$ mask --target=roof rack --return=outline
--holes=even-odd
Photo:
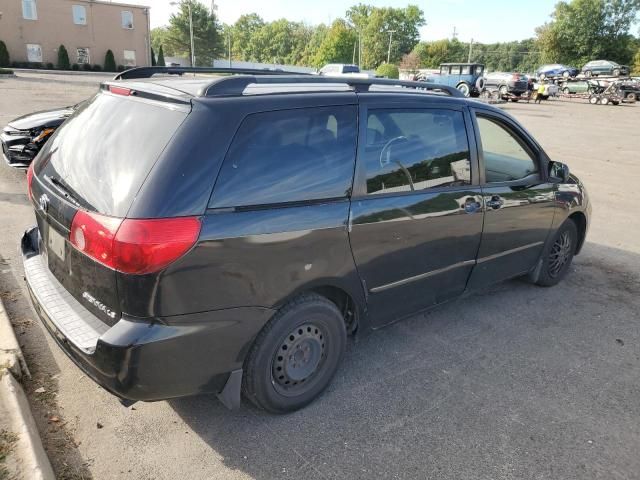
[[[229,73],[251,75],[310,75],[310,74],[299,72],[286,71],[275,69],[258,69],[225,67],[177,67],[154,66],[150,67],[137,67],[126,70],[117,74],[112,80],[124,80],[144,78],[149,78],[156,74],[172,74],[181,75],[185,73]]]
[[[397,80],[382,78],[367,78],[342,76],[338,77],[307,75],[287,74],[257,76],[243,75],[225,77],[209,84],[201,89],[198,94],[204,97],[240,96],[249,85],[306,84],[345,84],[359,92],[367,92],[372,85],[391,86],[398,86],[423,91],[437,91],[444,92],[453,97],[465,97],[462,93],[454,87],[432,83]]]

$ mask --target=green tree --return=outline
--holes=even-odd
[[[164,46],[160,45],[159,50],[157,61],[158,62],[156,62],[158,66],[166,66],[164,56],[163,47]]]
[[[116,70],[116,64],[113,52],[109,49],[106,53],[105,56],[104,67],[104,71],[109,72],[115,72]]]
[[[68,53],[64,45],[60,45],[58,49],[57,64],[57,68],[63,70],[70,70],[70,62],[69,58]]]
[[[157,66],[156,59],[155,53],[153,48],[152,46],[150,50],[151,56],[151,66]]]
[[[602,58],[629,64],[633,55],[633,38],[628,34],[640,8],[640,0],[572,0],[558,2],[552,15],[552,20],[537,29],[538,44],[542,52],[542,61],[565,63],[580,66],[591,60]]]
[[[361,61],[363,68],[374,68],[387,60],[388,51],[390,40],[390,32],[394,31],[391,46],[391,62],[398,62],[404,54],[411,52],[419,40],[419,28],[425,24],[424,14],[422,10],[413,4],[403,8],[378,8],[370,5],[360,4],[348,9],[346,16],[351,25],[355,28],[361,40],[362,57]]]
[[[10,57],[6,45],[3,41],[0,40],[0,67],[6,67],[10,66]]]
[[[241,15],[233,26],[231,26],[232,46],[232,58],[245,61],[249,61],[255,58],[252,49],[252,38],[265,24],[264,20],[256,13]]]
[[[376,75],[379,76],[388,78],[393,79],[399,79],[399,70],[397,66],[393,64],[381,64],[376,70]]]
[[[195,63],[199,66],[211,66],[214,60],[222,54],[223,48],[223,41],[220,37],[215,16],[203,5],[198,0],[181,0],[179,13],[171,15],[169,22],[168,33],[166,43],[174,52],[174,54],[191,59],[190,24],[189,8],[191,8],[193,23],[193,28]]]
[[[166,55],[171,56],[175,56],[175,52],[169,46],[169,31],[168,27],[157,27],[152,29],[150,33],[151,43],[152,48],[156,51],[159,51],[161,45],[162,47],[163,45]]]
[[[325,34],[311,62],[313,66],[320,67],[328,63],[350,63],[353,61],[354,53],[357,43],[357,36],[355,30],[348,25],[344,19],[339,19],[334,21],[330,28]]]
[[[633,68],[633,74],[636,75],[640,75],[640,48],[639,48],[636,53],[634,57]]]

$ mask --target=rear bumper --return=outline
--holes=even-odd
[[[45,260],[39,251],[39,230],[35,227],[25,232],[21,244],[25,276],[33,307],[47,329],[67,355],[91,378],[104,388],[121,399],[133,401],[153,401],[204,393],[218,393],[222,391],[231,372],[241,369],[244,357],[254,338],[273,313],[270,309],[254,307],[240,308],[162,318],[140,319],[122,317],[112,328],[101,322],[67,293],[44,264]]]

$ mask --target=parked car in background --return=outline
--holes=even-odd
[[[628,102],[633,102],[640,101],[640,82],[633,80],[624,80],[619,82],[618,83],[618,91],[623,101]]]
[[[318,74],[324,76],[353,76],[366,78],[370,76],[370,75],[361,71],[358,65],[348,64],[327,64],[319,70]]]
[[[578,80],[576,81],[570,81],[563,83],[561,87],[561,91],[565,94],[571,94],[592,93],[594,89],[594,84],[589,80]]]
[[[461,91],[466,97],[473,96],[478,96],[484,88],[485,84],[484,74],[485,68],[484,64],[470,63],[444,63],[440,65],[440,71],[439,75],[433,75],[425,77],[425,81],[429,83],[436,83],[454,87]]]
[[[349,335],[378,328],[496,282],[524,275],[540,286],[554,286],[566,276],[587,235],[591,207],[583,184],[561,163],[553,161],[516,120],[498,108],[465,99],[454,87],[376,79],[241,75],[180,78],[149,78],[152,68],[126,72],[128,80],[108,81],[64,123],[31,165],[27,175],[28,195],[38,224],[24,232],[21,247],[26,283],[36,312],[57,343],[88,376],[128,403],[216,392],[228,407],[239,407],[241,395],[263,409],[280,414],[305,407],[325,390],[342,362]]]
[[[528,81],[527,77],[518,73],[493,72],[491,73],[485,74],[485,88],[491,90],[498,90],[500,95],[504,96],[508,94],[521,95],[527,91]]]
[[[629,66],[621,65],[615,62],[606,60],[596,60],[590,62],[583,66],[582,71],[583,74],[588,77],[605,75],[612,76],[628,76],[630,72]]]
[[[569,78],[576,77],[581,71],[577,68],[560,64],[548,64],[542,66],[537,70],[535,75],[537,79],[542,80],[546,79],[565,78]]]
[[[5,126],[0,134],[2,153],[6,162],[11,166],[18,168],[27,168],[49,138],[55,131],[73,112],[76,106],[37,112],[22,116],[11,121]]]

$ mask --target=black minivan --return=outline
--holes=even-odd
[[[28,171],[29,196],[35,208],[37,226],[25,232],[21,244],[26,279],[36,312],[63,349],[90,377],[126,403],[214,392],[230,409],[239,406],[241,394],[270,412],[286,412],[306,406],[326,388],[341,361],[348,335],[381,327],[482,286],[527,274],[536,284],[550,286],[562,279],[585,240],[590,208],[584,187],[565,165],[550,160],[536,141],[515,120],[500,110],[462,97],[453,87],[378,79],[306,77],[291,75],[242,75],[172,78],[150,75],[162,68],[126,71],[126,80],[107,81],[93,98],[82,104],[48,142]]]

